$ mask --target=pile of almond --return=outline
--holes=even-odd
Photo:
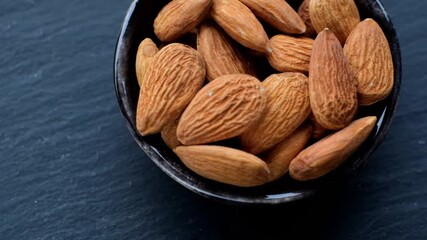
[[[380,102],[389,95],[393,86],[393,64],[389,44],[380,26],[372,19],[361,20],[355,0],[305,0],[296,11],[285,0],[172,0],[160,11],[154,22],[154,31],[161,43],[161,49],[149,38],[141,42],[136,59],[136,73],[140,88],[136,122],[139,133],[143,136],[160,133],[165,142],[189,169],[206,178],[235,186],[246,187],[258,186],[277,180],[288,172],[293,179],[300,181],[312,180],[323,176],[335,169],[353,154],[368,137],[378,121],[375,116],[357,117],[358,109]],[[271,65],[272,69],[254,63],[254,59],[262,60]],[[182,44],[195,35],[197,44]],[[257,77],[260,72],[270,75],[262,81]],[[227,145],[229,139],[238,139],[238,145]]]

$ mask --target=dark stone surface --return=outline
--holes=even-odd
[[[383,0],[384,5],[393,19],[399,34],[403,58],[403,82],[398,110],[389,134],[363,171],[340,189],[322,194],[305,201],[278,207],[262,208],[234,207],[206,200],[181,187],[162,172],[143,154],[128,132],[118,110],[111,81],[114,47],[121,23],[130,1],[33,0],[0,1],[0,74],[2,81],[0,92],[0,239],[303,239],[313,235],[317,239],[427,239],[427,71],[425,67],[427,50],[426,14],[427,2],[411,0]]]

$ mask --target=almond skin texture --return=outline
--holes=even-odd
[[[230,36],[239,43],[248,48],[264,54],[269,39],[262,25],[251,11],[251,10],[238,0],[213,0],[213,5],[211,11],[211,16],[225,31]]]
[[[240,138],[243,149],[248,152],[254,154],[259,154],[273,147],[291,134],[297,127],[303,123],[310,113],[310,103],[308,91],[308,81],[306,76],[300,73],[283,73],[272,75],[262,82],[262,86],[265,90],[267,101],[265,109],[260,120],[254,123]]]
[[[156,18],[154,22],[154,31],[157,37],[162,41],[166,42],[170,42],[176,40],[181,37],[186,33],[193,29],[209,14],[210,8],[212,4],[212,0],[173,0],[166,5],[160,12]]]
[[[234,45],[231,39],[216,25],[211,23],[206,23],[200,27],[197,40],[197,49],[206,62],[207,77],[209,81],[211,81],[217,78],[225,75],[242,73],[256,76],[255,72],[251,63],[248,58],[243,55]]]
[[[266,153],[263,158],[267,164],[269,168],[271,173],[270,177],[270,181],[274,181],[282,177],[286,173],[288,172],[289,166],[292,160],[303,150],[311,136],[312,128],[309,124],[303,124],[294,132],[288,137]]]
[[[343,128],[349,124],[353,119],[356,113],[358,105],[357,98],[357,90],[354,76],[351,71],[348,63],[344,55],[343,50],[339,41],[330,30],[326,29],[317,36],[313,47],[310,65],[309,87],[310,101],[313,114],[317,122],[323,127],[330,130],[338,130]]]
[[[360,16],[356,5],[354,0],[311,0],[309,8],[310,18],[312,23],[315,30],[319,33],[325,29],[325,28],[329,28],[334,33],[343,46],[348,36],[360,21]]]
[[[292,161],[289,169],[291,177],[296,180],[303,181],[312,180],[323,176],[335,169],[351,156],[369,136],[373,129],[377,121],[377,117],[366,117],[355,121],[345,128],[323,139],[304,150],[294,159]]]
[[[138,48],[136,59],[136,74],[139,86],[142,86],[141,82],[142,82],[148,68],[154,56],[159,50],[156,45],[150,38],[145,38],[140,44]]]
[[[391,52],[388,42],[380,26],[373,19],[366,19],[357,25],[355,29],[348,38],[344,48],[344,52],[348,60],[352,70],[356,77],[357,81],[359,104],[363,106],[370,105],[386,98],[390,93],[393,87],[394,81],[394,70]]]
[[[284,33],[293,34],[301,34],[305,32],[306,28],[303,21],[300,17],[295,11],[289,4],[282,0],[238,0],[251,9],[254,14],[275,28]]]
[[[144,77],[140,92],[137,110],[137,116],[136,123],[138,131],[144,136],[160,132],[166,125],[178,118],[202,86],[206,76],[205,64],[198,52],[190,47],[179,43],[175,43],[166,46],[155,55]]]
[[[294,37],[283,35],[277,35],[271,38],[267,46],[267,58],[271,66],[278,71],[283,72],[290,72],[294,71],[301,72],[308,72],[309,67],[312,48],[314,42],[312,39],[304,37]]]
[[[178,138],[184,145],[197,145],[215,142],[231,138],[239,135],[249,128],[251,124],[259,119],[265,106],[265,95],[261,87],[261,83],[255,78],[249,75],[241,74],[234,74],[232,75],[226,75],[212,81],[199,91],[183,114],[179,123],[177,132]]]
[[[163,130],[161,132],[161,136],[163,140],[169,148],[173,149],[177,147],[182,145],[179,141],[176,134],[179,121],[179,117],[178,119],[171,123],[165,126]]]
[[[219,146],[210,146],[202,145],[200,146],[181,146],[174,149],[174,151],[185,165],[194,172],[206,178],[223,183],[241,187],[252,187],[262,185],[268,182],[270,173],[266,163],[257,157],[248,153],[235,149]]]
[[[317,33],[313,26],[310,18],[309,9],[310,0],[304,0],[302,4],[300,6],[298,10],[298,15],[300,16],[304,23],[306,27],[306,30],[303,36],[312,37],[316,36]]]

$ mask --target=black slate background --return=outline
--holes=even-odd
[[[77,0],[0,0],[0,239],[250,239],[376,239],[427,239],[427,59],[427,1],[405,0],[382,0],[393,19],[401,41],[404,74],[400,102],[392,128],[386,139],[365,168],[342,188],[327,192],[308,200],[283,206],[266,208],[235,207],[216,203],[197,196],[171,180],[156,167],[135,144],[120,115],[113,90],[112,73],[114,48],[123,17],[131,1],[93,0],[89,1]]]

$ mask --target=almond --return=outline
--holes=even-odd
[[[155,55],[143,79],[138,102],[136,123],[138,131],[144,136],[160,132],[166,125],[177,119],[190,102],[197,92],[202,86],[205,79],[205,63],[197,51],[188,46],[181,44],[175,43],[166,46]]]
[[[212,0],[173,0],[168,3],[160,12],[156,18],[154,22],[154,31],[157,37],[162,41],[166,42],[170,42],[176,40],[181,37],[186,33],[190,31],[196,27],[209,13],[212,2]]]
[[[247,7],[238,0],[213,0],[213,5],[211,11],[211,15],[213,18],[225,31],[229,35],[235,40],[244,46],[253,50],[263,53],[266,51],[266,46],[268,41],[268,37],[262,25],[248,7]]]
[[[251,125],[246,132],[244,132],[240,138],[243,149],[248,152],[254,154],[259,154],[269,149],[290,135],[297,127],[303,123],[310,113],[310,103],[308,89],[308,82],[307,77],[300,73],[283,73],[272,75],[262,82],[262,86],[265,90],[267,101],[265,109],[260,120]]]
[[[177,129],[179,121],[179,118],[173,122],[165,126],[161,132],[161,136],[163,140],[169,148],[173,149],[177,147],[182,145],[179,141],[177,137]]]
[[[197,49],[206,62],[207,77],[209,81],[213,80],[224,75],[235,74],[247,74],[255,76],[256,75],[252,65],[248,58],[243,55],[234,45],[232,41],[223,31],[214,24],[210,23],[205,23],[200,28],[197,40]]]
[[[249,8],[250,8],[255,15],[280,31],[284,33],[293,34],[301,34],[305,32],[306,28],[303,21],[300,17],[295,11],[289,4],[282,0],[239,0],[244,4]]]
[[[306,27],[306,31],[305,31],[304,35],[308,37],[312,37],[316,35],[317,33],[313,26],[313,25],[310,18],[309,9],[310,0],[304,0],[303,2],[298,9],[298,15],[300,16],[304,23]]]
[[[343,50],[339,41],[330,30],[326,29],[317,36],[313,47],[310,65],[309,90],[311,107],[316,121],[323,127],[330,130],[338,130],[343,128],[349,124],[353,119],[357,110],[357,90],[354,76],[351,71],[348,63],[344,55]]]
[[[311,136],[312,127],[308,124],[303,124],[288,137],[266,153],[263,158],[267,164],[269,168],[271,173],[270,177],[270,181],[274,181],[282,177],[286,173],[288,172],[289,166],[292,160],[303,150]]]
[[[360,21],[360,16],[357,7],[354,0],[311,0],[309,7],[310,18],[314,28],[319,34],[322,31],[326,28],[328,28],[334,33],[341,43],[343,45],[349,35],[356,26]]]
[[[369,136],[375,126],[377,119],[376,117],[366,117],[355,121],[345,128],[314,144],[304,150],[291,162],[289,170],[292,177],[293,178],[300,181],[305,181],[315,179],[323,176],[335,169],[351,156]]]
[[[142,81],[151,62],[154,56],[159,50],[156,44],[149,38],[145,38],[140,44],[138,48],[136,59],[136,74],[139,86],[143,85],[142,84]]]
[[[252,123],[259,119],[264,108],[265,104],[265,95],[261,87],[259,80],[250,75],[240,74],[235,74],[231,75],[226,75],[216,79],[208,84],[199,91],[183,114],[179,123],[177,132],[178,138],[184,145],[193,145],[209,143],[228,139],[239,135],[249,128]]]
[[[219,146],[202,146],[181,146],[174,149],[174,151],[188,168],[200,175],[206,178],[223,183],[241,187],[250,187],[262,185],[268,182],[270,173],[266,163],[257,157],[248,153],[235,149]]]
[[[393,87],[394,81],[394,70],[391,52],[388,42],[380,26],[373,19],[366,19],[357,25],[357,26],[348,38],[344,48],[344,52],[348,60],[352,70],[355,74],[357,81],[359,104],[363,106],[367,105],[371,105],[386,98],[390,93]]]
[[[276,35],[269,40],[267,47],[267,58],[271,66],[278,71],[283,72],[293,71],[304,72],[308,72],[312,47],[314,42],[312,39],[304,37],[294,37],[283,35]]]

